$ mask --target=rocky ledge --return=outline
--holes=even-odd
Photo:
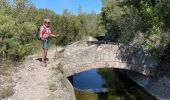
[[[170,90],[170,77],[165,75],[160,76],[156,78],[152,77],[145,76],[131,71],[127,71],[126,74],[128,77],[134,81],[139,85],[145,89],[146,91],[157,99],[160,100],[170,100],[170,94],[169,96]]]

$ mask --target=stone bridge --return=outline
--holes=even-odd
[[[81,41],[74,43],[66,47],[64,51],[61,53],[60,54],[60,58],[63,58],[60,60],[60,64],[59,68],[62,68],[63,73],[67,76],[70,76],[80,72],[95,68],[110,68],[125,69],[133,71],[140,73],[144,75],[153,75],[155,71],[158,64],[155,60],[153,60],[151,56],[148,52],[141,49],[136,49],[128,45],[124,45],[119,43],[99,42],[95,41]]]

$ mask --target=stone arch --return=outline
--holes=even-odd
[[[133,56],[133,52],[131,52],[131,49],[124,49],[128,47],[121,44],[109,43],[110,44],[97,42],[94,44],[89,45],[89,43],[85,41],[80,41],[75,43],[74,43],[66,47],[65,51],[63,53],[63,58],[61,62],[61,63],[63,67],[63,71],[65,72],[66,76],[75,75],[73,74],[81,72],[83,71],[94,68],[110,68],[125,69],[134,71],[140,73],[144,75],[152,75],[154,72],[156,64],[157,65],[154,61],[149,58],[150,56],[143,54],[143,52],[135,52]]]

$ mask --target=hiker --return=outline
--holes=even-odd
[[[39,32],[40,34],[40,38],[42,41],[43,45],[42,46],[43,50],[42,55],[42,63],[45,64],[46,64],[47,58],[47,53],[50,46],[50,37],[49,39],[50,36],[55,37],[57,37],[57,35],[52,34],[52,33],[49,26],[50,22],[50,20],[49,19],[45,19],[43,24],[40,28]]]

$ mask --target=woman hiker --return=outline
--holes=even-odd
[[[42,41],[43,44],[42,49],[43,47],[42,58],[42,64],[45,64],[46,67],[47,56],[47,53],[50,46],[50,36],[55,37],[57,37],[57,35],[52,34],[52,33],[49,26],[50,22],[50,20],[49,19],[45,19],[43,24],[40,28],[40,32],[38,33],[40,33],[40,37]]]

